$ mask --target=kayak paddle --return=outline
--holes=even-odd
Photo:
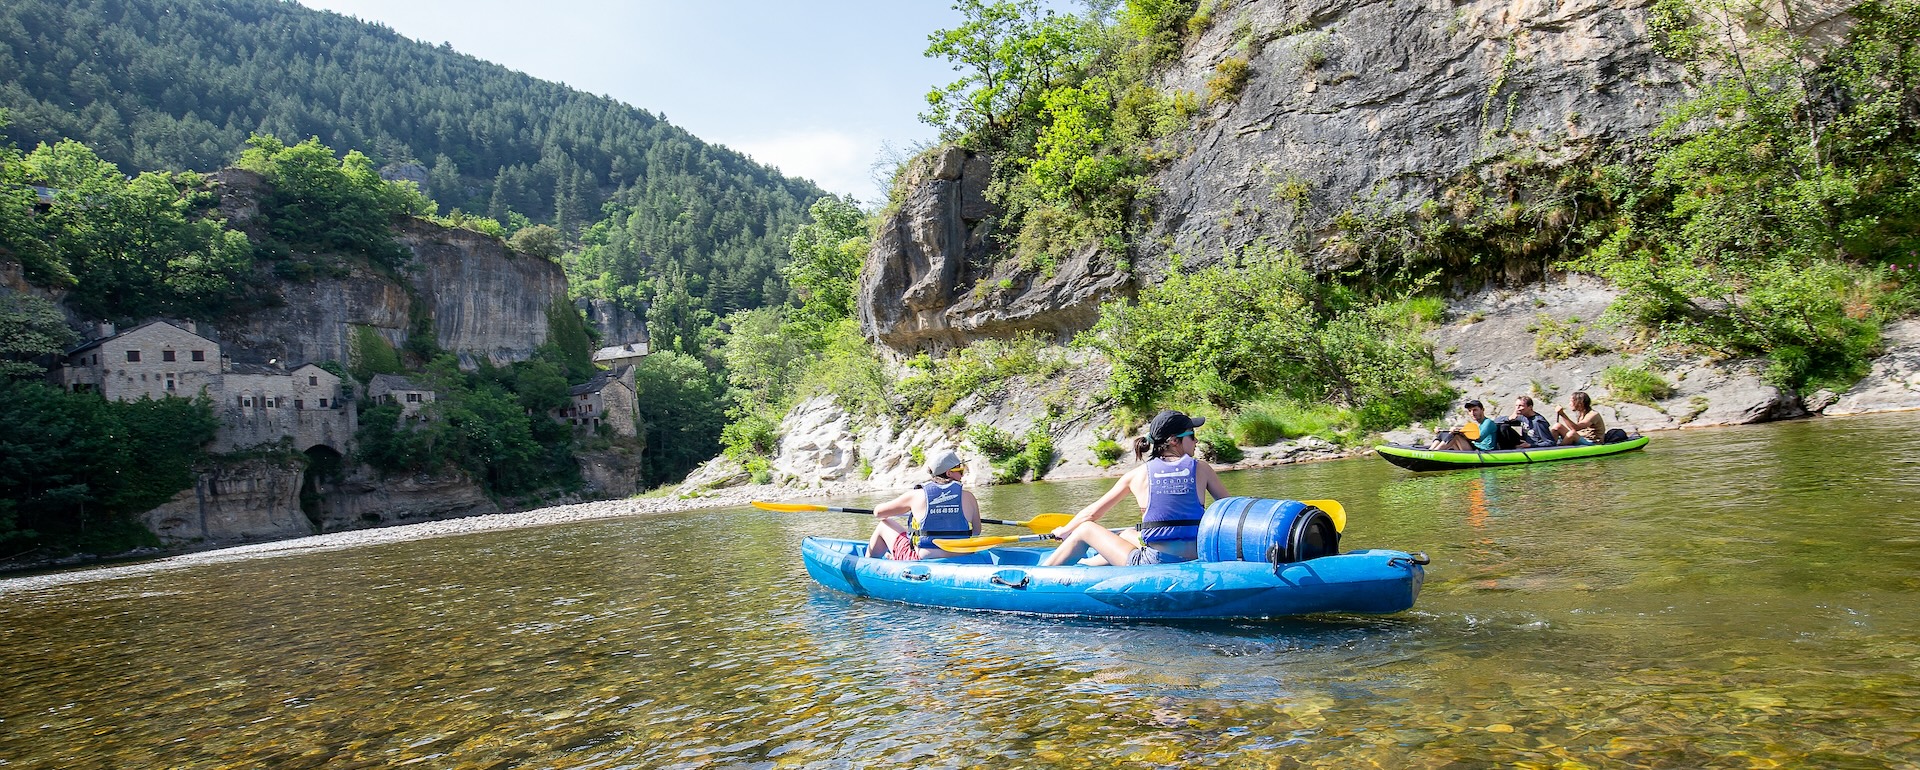
[[[959,539],[934,539],[934,546],[940,550],[955,553],[971,553],[1005,544],[1056,539],[1050,534],[1035,534],[1022,536],[988,536]]]
[[[1042,513],[1029,520],[1015,521],[986,518],[980,519],[984,523],[1023,527],[1027,527],[1038,533],[1050,532],[1071,520],[1072,515],[1063,513]],[[872,509],[807,504],[752,501],[752,506],[765,510],[781,512],[837,512],[869,515],[873,513]]]
[[[750,505],[760,509],[779,512],[836,512],[860,514],[873,514],[872,509],[806,504],[752,501]]]

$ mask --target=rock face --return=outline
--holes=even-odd
[[[527,359],[547,337],[547,308],[567,295],[563,269],[548,260],[516,254],[495,238],[410,218],[396,226],[398,241],[415,255],[396,279],[364,263],[352,262],[344,276],[318,276],[308,281],[279,281],[280,305],[256,311],[236,324],[221,321],[214,335],[238,362],[263,363],[273,358],[286,365],[332,360],[347,364],[354,325],[372,327],[393,345],[402,346],[420,318],[430,319],[438,347],[456,353],[469,365],[484,357],[498,364]],[[255,173],[229,168],[214,175],[221,197],[220,213],[233,227],[257,234],[258,201],[265,192],[264,181]]]
[[[602,345],[609,346],[649,340],[643,317],[616,304],[609,300],[593,298],[578,298],[574,302],[576,308],[580,310],[589,324],[598,331]]]
[[[502,510],[480,485],[461,474],[420,474],[382,478],[365,466],[357,466],[341,480],[321,484],[317,490],[322,496],[316,515],[318,532],[333,532],[402,523],[498,513]]]
[[[1887,350],[1874,364],[1868,375],[1844,393],[1835,395],[1830,403],[1817,411],[1828,416],[1899,410],[1920,409],[1920,320],[1909,319],[1890,324],[1882,330],[1882,340]]]
[[[140,516],[141,521],[164,541],[173,542],[287,538],[312,534],[318,529],[300,508],[300,492],[303,480],[303,466],[296,462],[276,462],[268,460],[248,460],[220,465],[201,471],[193,487],[176,495],[171,501]]]
[[[883,225],[869,253],[859,289],[858,303],[863,332],[898,352],[961,346],[976,338],[1005,337],[1027,330],[1062,336],[1087,327],[1097,318],[1098,301],[1130,290],[1131,278],[1091,247],[1060,261],[1051,274],[1038,274],[1009,263],[990,267],[995,208],[984,197],[991,169],[986,158],[949,146],[910,171],[906,201]]]
[[[1282,244],[1291,232],[1319,230],[1341,211],[1373,205],[1399,210],[1439,197],[1447,181],[1475,166],[1520,152],[1552,163],[1649,134],[1664,107],[1681,98],[1681,67],[1655,53],[1646,25],[1648,2],[1491,0],[1457,3],[1319,1],[1301,4],[1264,1],[1233,5],[1187,48],[1177,66],[1165,76],[1165,89],[1206,94],[1217,63],[1250,53],[1248,80],[1237,99],[1207,107],[1193,146],[1154,179],[1163,194],[1154,204],[1153,236],[1142,240],[1144,267],[1157,268],[1169,251],[1186,254],[1194,265],[1262,238]]]

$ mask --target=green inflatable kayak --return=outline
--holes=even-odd
[[[1645,447],[1650,438],[1641,436],[1614,443],[1484,451],[1434,450],[1389,444],[1376,446],[1376,450],[1380,457],[1397,466],[1414,471],[1439,471],[1489,467],[1606,456],[1637,450]]]

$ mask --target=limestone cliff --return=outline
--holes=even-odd
[[[287,365],[330,360],[346,363],[353,326],[368,326],[399,347],[421,320],[430,321],[439,348],[457,353],[468,364],[485,357],[499,364],[528,358],[547,337],[546,309],[566,295],[567,283],[561,267],[551,261],[517,254],[495,238],[410,218],[396,226],[396,238],[414,255],[395,277],[359,261],[346,261],[346,275],[275,281],[279,304],[218,325],[218,337],[236,361],[263,362],[274,358]],[[257,234],[258,201],[265,190],[263,179],[251,172],[229,168],[214,175],[221,199],[220,213],[237,229]]]
[[[1096,320],[1099,301],[1127,292],[1132,278],[1091,247],[1069,256],[1048,273],[1025,270],[1007,260],[995,267],[989,255],[997,212],[984,195],[990,172],[987,158],[950,146],[910,171],[904,184],[910,191],[902,207],[886,219],[870,251],[860,283],[858,302],[862,328],[868,335],[897,350],[958,347],[978,338],[1007,337],[1026,330],[1062,336],[1084,328]]]
[[[1250,0],[1220,4],[1211,21],[1156,78],[1162,92],[1207,95],[1223,61],[1244,62],[1247,78],[1235,94],[1223,93],[1201,108],[1189,130],[1170,137],[1158,151],[1171,159],[1151,178],[1136,212],[1143,230],[1127,254],[1075,253],[1050,273],[1026,269],[989,254],[998,214],[983,194],[989,160],[948,148],[905,176],[902,203],[885,223],[869,254],[860,295],[862,320],[868,335],[898,351],[951,346],[1028,329],[1070,333],[1095,319],[1098,302],[1164,276],[1174,253],[1191,269],[1256,241],[1307,247],[1331,270],[1353,255],[1322,242],[1343,212],[1392,217],[1448,196],[1482,176],[1501,176],[1520,166],[1546,169],[1629,151],[1657,125],[1667,107],[1686,97],[1681,66],[1657,53],[1648,28],[1649,0],[1476,0],[1456,3]],[[1846,25],[1841,3],[1815,3],[1799,19],[1813,37]],[[1485,277],[1534,278],[1542,267],[1478,265]],[[1455,280],[1458,291],[1480,288],[1470,280]]]

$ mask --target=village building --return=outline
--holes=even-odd
[[[346,397],[341,377],[311,362],[289,371],[274,364],[233,364],[214,341],[197,333],[190,322],[184,327],[156,320],[119,333],[103,327],[103,336],[70,350],[52,376],[57,385],[74,392],[97,392],[109,400],[132,401],[143,398],[208,397],[219,425],[211,450],[225,453],[289,440],[294,450],[303,452],[322,446],[344,455],[357,428],[357,415]]]
[[[649,342],[645,340],[601,348],[594,353],[592,359],[596,365],[604,366],[610,369],[635,365],[644,357],[650,353]]]
[[[367,388],[367,397],[377,404],[385,403],[402,405],[402,418],[409,420],[422,419],[421,410],[428,404],[432,403],[436,400],[434,391],[419,385],[405,377],[389,374],[379,374],[372,377]]]
[[[599,371],[586,383],[574,386],[569,390],[568,405],[552,413],[555,419],[574,426],[577,430],[594,431],[604,424],[615,435],[630,437],[637,435],[636,416],[637,397],[632,366],[622,366],[617,368]]]

